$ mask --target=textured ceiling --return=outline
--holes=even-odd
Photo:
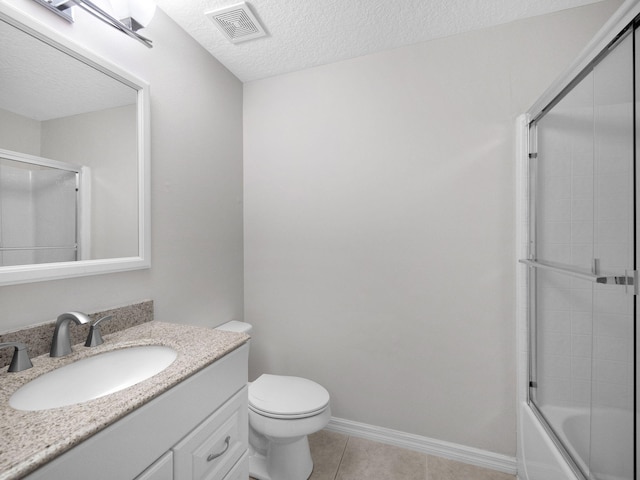
[[[267,30],[269,36],[232,45],[203,13],[237,4],[240,0],[156,0],[158,5],[243,82],[250,81],[398,47],[496,25],[520,19],[598,2],[599,0],[248,0],[251,9]]]
[[[12,47],[3,49],[0,58],[0,108],[34,120],[41,121],[132,104],[136,103],[137,91],[66,54],[4,22],[0,22],[0,45]]]

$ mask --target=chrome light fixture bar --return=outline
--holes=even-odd
[[[74,22],[72,7],[77,6],[81,8],[93,16],[116,29],[140,42],[149,48],[152,48],[152,41],[136,32],[144,26],[131,17],[124,20],[119,20],[90,0],[33,0],[37,3],[45,7],[70,23]]]

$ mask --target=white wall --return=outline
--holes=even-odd
[[[154,41],[154,48],[150,49],[79,12],[76,23],[69,25],[30,0],[11,0],[10,4],[27,12],[151,84],[151,190],[152,212],[152,268],[148,270],[4,287],[0,287],[0,332],[52,320],[60,313],[69,310],[94,311],[150,298],[155,301],[156,319],[184,323],[212,325],[243,316],[242,262],[242,87],[239,81],[160,10],[144,33]]]
[[[332,395],[332,411],[335,416],[510,455],[515,454],[514,195],[514,122],[574,57],[621,2],[612,1],[245,84],[244,95],[245,318],[255,325],[256,340],[252,347],[251,378],[264,371],[306,376],[324,384]]]

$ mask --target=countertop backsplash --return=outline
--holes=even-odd
[[[126,329],[153,320],[153,300],[145,300],[135,304],[92,313],[82,312],[88,314],[92,322],[108,315],[113,315],[112,319],[100,324],[101,333],[105,335]],[[28,353],[30,358],[36,357],[49,352],[56,321],[54,320],[50,322],[25,328],[20,330],[0,334],[0,343],[19,341],[27,344]],[[84,343],[87,337],[90,325],[74,325],[70,328],[71,344]],[[5,367],[10,364],[14,350],[10,348],[0,349],[0,368]]]

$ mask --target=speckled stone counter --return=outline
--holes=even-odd
[[[8,373],[5,368],[0,375],[0,480],[21,478],[133,411],[248,341],[249,336],[241,333],[225,332],[203,327],[173,324],[152,321],[105,336],[103,345],[90,348],[74,344],[74,352],[66,357],[52,358],[46,354],[32,359],[33,368],[17,373]],[[178,353],[178,357],[168,368],[151,378],[118,392],[84,403],[41,411],[32,412],[15,410],[9,404],[9,398],[21,386],[44,373],[82,358],[104,352],[139,345],[163,345],[173,347]]]

